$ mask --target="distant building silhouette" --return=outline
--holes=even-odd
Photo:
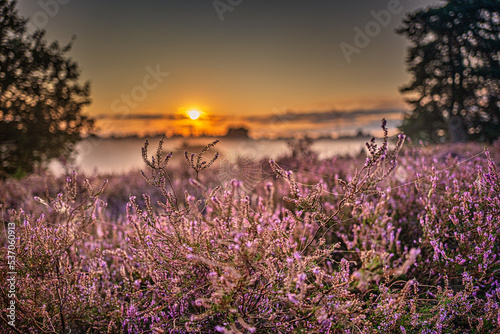
[[[241,127],[239,128],[229,128],[225,136],[225,137],[234,138],[249,138],[249,131],[247,128]]]

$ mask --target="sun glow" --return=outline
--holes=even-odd
[[[188,115],[190,119],[195,120],[199,118],[200,116],[200,112],[196,110],[191,110],[187,112]]]

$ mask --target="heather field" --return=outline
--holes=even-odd
[[[0,181],[0,200],[3,219],[0,282],[0,299],[11,300],[8,293],[15,293],[15,328],[8,326],[11,312],[3,302],[0,321],[1,333],[420,333],[500,333],[500,141],[488,146],[477,144],[413,145],[400,136],[397,140],[378,140],[367,144],[367,156],[320,159],[304,140],[291,143],[289,153],[270,161],[241,157],[236,166],[224,166],[216,157],[217,144],[201,155],[188,156],[183,168],[173,168],[157,142],[142,152],[149,165],[143,171],[120,175],[86,175],[76,172],[58,178],[41,172],[21,180]],[[8,283],[12,270],[16,272],[14,286]]]

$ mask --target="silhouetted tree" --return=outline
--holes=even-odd
[[[500,0],[448,0],[442,7],[423,10],[407,15],[403,27],[396,31],[410,40],[411,44],[406,61],[412,78],[410,83],[401,89],[402,93],[410,95],[407,100],[413,109],[404,119],[401,130],[414,139],[420,139],[436,142],[448,139],[455,142],[469,140],[486,141],[491,142],[500,136]]]
[[[67,54],[72,44],[62,47],[56,42],[47,45],[44,31],[40,30],[33,32],[27,31],[27,20],[19,16],[16,9],[16,0],[0,0],[0,177],[17,174],[22,175],[33,170],[35,166],[44,165],[49,159],[69,155],[74,145],[81,137],[82,133],[90,131],[93,125],[92,121],[82,114],[82,107],[89,103],[89,83],[81,85],[78,81],[80,73],[77,65]]]

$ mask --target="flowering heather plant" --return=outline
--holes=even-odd
[[[98,274],[90,269],[94,262],[85,246],[82,236],[93,232],[91,225],[96,219],[102,203],[98,198],[104,189],[105,182],[97,192],[87,180],[82,190],[77,182],[75,174],[67,178],[65,189],[53,198],[49,196],[46,200],[35,196],[35,200],[45,207],[45,212],[37,218],[23,211],[11,211],[8,220],[15,223],[18,237],[17,241],[16,270],[19,281],[16,294],[19,326],[24,329],[20,332],[66,332],[74,327],[89,328],[89,322],[95,323],[99,308],[105,306],[104,294],[112,293],[112,289],[100,290]],[[5,265],[0,277],[5,281],[7,272]],[[7,301],[6,291],[2,289],[0,296]],[[3,253],[2,261],[7,256]],[[81,304],[82,299],[88,300]]]
[[[207,163],[207,161],[202,161],[203,154],[207,152],[207,151],[215,146],[219,141],[218,139],[204,147],[198,155],[193,152],[189,158],[188,151],[185,151],[185,158],[189,167],[190,167],[195,171],[196,175],[196,179],[198,180],[198,176],[201,171],[208,168],[212,166],[212,164],[219,158],[219,153],[216,153],[214,157]]]
[[[16,294],[16,327],[7,325],[7,284],[0,284],[0,327],[4,333],[455,333],[500,333],[500,220],[500,180],[498,172],[500,141],[486,150],[476,144],[403,147],[404,135],[390,142],[383,122],[384,136],[380,145],[373,140],[368,143],[366,157],[319,159],[306,143],[291,143],[292,152],[262,165],[267,177],[250,192],[238,178],[222,186],[215,166],[216,156],[205,163],[201,155],[187,156],[188,165],[195,173],[169,166],[171,154],[163,156],[162,139],[154,157],[148,158],[148,142],[142,152],[147,170],[141,174],[111,175],[105,189],[91,186],[106,184],[104,176],[56,178],[46,175],[32,175],[28,179],[1,181],[2,221],[16,224],[17,277]],[[7,264],[6,247],[2,247],[0,282],[6,282]]]

